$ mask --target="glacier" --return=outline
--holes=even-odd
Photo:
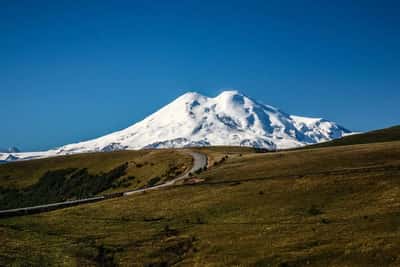
[[[13,153],[0,153],[0,161],[26,160],[30,159],[90,152],[103,152],[121,150],[128,150],[168,148],[177,148],[199,146],[246,146],[276,150],[293,148],[332,140],[353,133],[335,122],[319,118],[313,118],[290,115],[274,107],[260,103],[245,95],[235,90],[221,92],[217,97],[208,97],[195,92],[186,93],[143,120],[127,128],[95,139],[62,146],[48,151]]]

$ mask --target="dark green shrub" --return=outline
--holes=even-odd
[[[314,216],[322,214],[322,211],[317,208],[317,207],[313,205],[308,209],[307,213],[308,211],[308,214]]]
[[[158,183],[161,179],[161,178],[157,176],[151,179],[147,182],[147,186],[149,187],[153,186]]]

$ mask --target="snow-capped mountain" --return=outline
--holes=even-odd
[[[173,148],[193,146],[217,146],[221,145],[240,146],[250,146],[271,149],[285,149],[307,145],[339,138],[352,132],[333,122],[319,118],[312,118],[290,115],[274,107],[262,104],[236,91],[226,91],[213,98],[207,97],[194,92],[186,93],[148,117],[141,121],[123,130],[112,133],[96,139],[63,146],[49,151],[24,153],[0,153],[0,160],[27,159],[87,152],[150,148]]]

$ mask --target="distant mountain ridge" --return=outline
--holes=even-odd
[[[21,152],[18,148],[13,146],[14,147],[10,147],[6,149],[7,148],[0,148],[0,153],[17,153]]]
[[[225,91],[213,98],[207,97],[195,92],[186,93],[143,120],[125,129],[91,140],[64,146],[44,152],[15,153],[11,156],[21,159],[27,159],[88,152],[113,151],[117,150],[151,148],[175,148],[195,146],[248,146],[271,149],[285,149],[323,142],[342,137],[352,132],[334,122],[319,118],[312,118],[290,115],[274,107],[262,104],[237,91]],[[0,160],[5,160],[10,154],[0,155]]]

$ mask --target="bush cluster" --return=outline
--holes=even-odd
[[[215,166],[219,165],[223,163],[228,159],[228,155],[225,155],[225,156],[220,159],[220,160],[215,162],[214,165]]]

